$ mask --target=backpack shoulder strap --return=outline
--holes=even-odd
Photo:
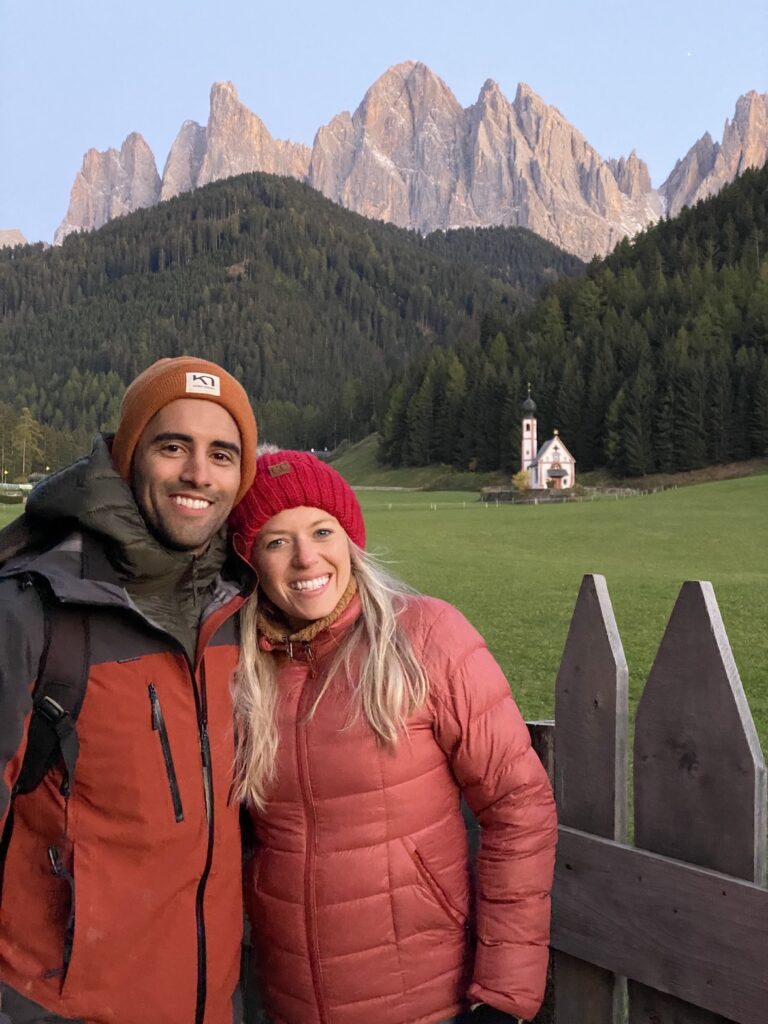
[[[41,599],[45,621],[45,642],[33,695],[33,707],[28,730],[27,745],[19,776],[12,790],[10,804],[0,839],[0,902],[2,898],[5,862],[14,826],[16,796],[34,791],[57,760],[62,760],[64,768],[61,792],[67,799],[71,790],[79,748],[76,723],[85,695],[90,665],[89,622],[86,609],[76,605],[68,606],[55,601],[47,585],[27,573],[19,582],[22,587],[36,586]]]
[[[90,666],[90,635],[88,610],[82,606],[64,604],[55,600],[45,582],[27,577],[21,585],[36,585],[42,602],[46,621],[46,642],[33,695],[33,709],[29,727],[26,753],[14,790],[15,794],[29,793],[34,790],[57,761],[61,760],[64,769],[61,791],[67,797],[74,781],[75,767],[79,750],[76,722],[84,701]]]

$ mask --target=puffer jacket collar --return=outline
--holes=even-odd
[[[303,629],[292,633],[277,609],[267,602],[263,603],[258,616],[259,648],[265,651],[288,655],[292,660],[304,660],[315,662],[330,650],[339,647],[342,639],[359,618],[361,610],[361,603],[356,581],[353,575],[346,589],[334,610],[326,617],[311,623]]]

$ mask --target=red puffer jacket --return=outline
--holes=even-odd
[[[279,745],[277,779],[265,813],[253,815],[259,845],[247,879],[247,902],[254,926],[258,968],[268,1012],[276,1024],[428,1024],[453,1016],[469,1002],[487,1002],[509,1013],[530,1019],[541,1001],[545,981],[556,822],[551,790],[505,678],[479,635],[455,608],[432,598],[411,598],[400,619],[430,679],[430,699],[408,722],[408,732],[394,752],[381,746],[363,721],[349,722],[349,685],[340,679],[330,686],[310,720],[306,719],[327,663],[360,611],[357,597],[336,622],[303,648],[294,643],[291,654],[263,637],[260,645],[280,658]],[[462,792],[483,827],[472,923],[466,832],[459,807]]]

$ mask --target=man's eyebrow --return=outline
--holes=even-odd
[[[153,438],[153,442],[175,441],[179,441],[187,443],[193,443],[194,439],[191,435],[187,435],[175,432],[161,432]]]
[[[194,443],[194,439],[192,436],[176,432],[162,432],[154,436],[153,443],[159,443],[171,441],[177,441],[190,444]],[[241,454],[241,450],[240,446],[230,441],[219,440],[215,440],[210,443],[209,448],[216,449],[223,449],[231,452],[239,457]]]

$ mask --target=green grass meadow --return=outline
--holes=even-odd
[[[480,629],[506,673],[526,718],[552,717],[554,683],[574,605],[584,573],[605,575],[629,667],[632,702],[637,702],[682,582],[696,579],[711,580],[764,748],[768,745],[768,475],[698,485],[633,498],[555,505],[484,505],[475,493],[362,490],[358,492],[366,517],[369,549],[383,556],[394,571],[418,589],[451,601]],[[0,526],[18,514],[20,506],[0,506]]]
[[[629,667],[632,704],[637,702],[682,583],[687,580],[711,580],[764,748],[768,748],[768,476],[764,475],[623,499],[554,505],[488,505],[478,502],[477,494],[359,491],[368,527],[368,548],[382,555],[396,572],[416,588],[454,602],[482,632],[507,675],[526,718],[552,717],[554,683],[582,575],[595,572],[605,576]]]

